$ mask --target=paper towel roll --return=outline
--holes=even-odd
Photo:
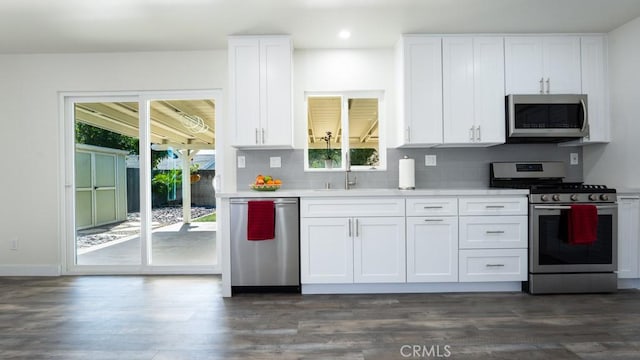
[[[406,157],[399,160],[399,189],[405,190],[410,189],[415,189],[415,164],[414,160]]]

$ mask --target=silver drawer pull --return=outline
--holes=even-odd
[[[486,205],[485,208],[490,209],[498,209],[505,208],[505,206],[503,205]]]
[[[441,222],[445,220],[441,219],[426,219],[423,221],[428,222]]]
[[[506,232],[501,230],[492,231],[488,230],[487,229],[486,234],[503,234]]]
[[[486,264],[486,267],[490,268],[503,267],[506,265],[502,264]]]
[[[424,206],[424,209],[441,209],[444,207],[442,206]]]

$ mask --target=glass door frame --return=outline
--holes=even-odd
[[[139,144],[150,144],[150,102],[158,100],[183,100],[212,99],[215,103],[215,135],[223,134],[222,121],[223,98],[221,90],[213,89],[209,90],[159,91],[114,92],[88,92],[60,93],[60,109],[61,129],[64,141],[60,148],[61,158],[64,164],[64,186],[60,217],[62,231],[60,253],[62,274],[67,275],[144,274],[220,274],[222,269],[221,261],[222,257],[222,234],[216,233],[216,263],[211,265],[150,265],[151,253],[151,151],[150,146],[140,146],[140,209],[141,227],[140,232],[141,246],[140,251],[141,261],[139,265],[80,265],[76,264],[75,195],[75,107],[76,103],[99,102],[137,102],[139,107]],[[223,169],[223,161],[224,136],[216,136],[215,142],[216,158],[216,169]],[[222,189],[222,177],[217,178]]]

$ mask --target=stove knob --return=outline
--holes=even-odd
[[[570,196],[570,200],[573,201],[578,201],[578,196],[577,194],[573,194]]]
[[[560,201],[560,196],[558,194],[554,194],[552,197],[552,200],[555,201]]]
[[[609,200],[609,196],[606,194],[601,194],[600,196],[600,200],[604,201],[608,201]]]
[[[596,194],[590,194],[588,197],[589,200],[592,201],[596,201],[598,198]]]
[[[549,199],[548,195],[545,194],[540,196],[542,197],[540,198],[543,202],[547,202]]]

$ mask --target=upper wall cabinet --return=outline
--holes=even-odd
[[[505,139],[504,73],[503,37],[443,37],[443,125],[444,131],[443,146],[486,146],[504,143]]]
[[[404,35],[397,45],[397,78],[399,82],[398,87],[398,122],[402,125],[399,145],[409,147],[427,147],[437,145],[442,143],[442,41],[441,37],[436,37],[415,35]]]
[[[289,36],[235,36],[229,38],[228,44],[230,88],[229,112],[230,122],[236,128],[232,145],[242,148],[293,148],[292,101],[292,43]]]
[[[589,136],[583,139],[582,143],[586,144],[593,143],[604,143],[610,141],[610,125],[609,96],[608,85],[606,73],[607,65],[607,44],[606,37],[601,35],[581,36],[581,56],[582,78],[582,93],[588,94],[588,113],[590,132]]]
[[[506,94],[576,94],[581,93],[581,56],[580,37],[576,36],[516,37],[507,36],[505,40],[505,72]]]

